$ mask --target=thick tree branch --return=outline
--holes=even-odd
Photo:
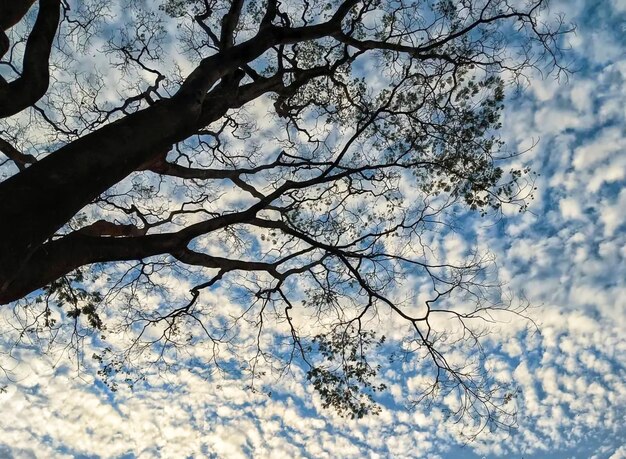
[[[186,248],[171,253],[175,258],[184,263],[190,265],[201,266],[209,268],[214,268],[226,271],[240,270],[241,271],[264,271],[269,273],[273,276],[278,278],[280,276],[277,270],[277,263],[268,263],[262,262],[237,260],[214,256],[194,251]]]
[[[40,0],[37,19],[27,41],[24,57],[22,75],[15,80],[8,83],[0,85],[0,118],[11,116],[33,104],[45,94],[49,84],[49,67],[48,62],[54,37],[56,33],[60,15],[60,0]]]
[[[10,143],[4,139],[0,138],[0,151],[13,161],[20,171],[23,171],[26,167],[27,164],[32,164],[36,162],[36,158],[32,155],[23,153],[18,150]]]
[[[1,59],[9,48],[9,40],[7,36],[4,32],[20,21],[31,7],[35,0],[0,0],[0,57]]]
[[[76,232],[84,235],[100,237],[105,236],[118,237],[127,236],[141,236],[145,234],[148,228],[147,227],[141,228],[131,224],[117,224],[104,220],[99,220],[79,230]]]
[[[220,38],[220,48],[224,50],[230,48],[234,45],[234,34],[241,15],[241,11],[244,1],[242,0],[233,0],[227,14],[222,19],[222,24]]]

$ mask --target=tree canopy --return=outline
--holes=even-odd
[[[24,335],[73,344],[85,336],[124,335],[127,347],[114,348],[102,343],[101,374],[114,387],[116,373],[131,374],[132,361],[145,357],[153,364],[170,366],[182,349],[199,345],[213,349],[213,364],[219,369],[221,348],[242,349],[241,328],[255,330],[247,368],[254,379],[260,360],[284,370],[295,360],[307,369],[307,376],[326,404],[340,413],[358,417],[376,410],[372,393],[385,388],[378,376],[380,355],[391,346],[380,332],[389,316],[403,324],[405,340],[397,345],[401,353],[418,355],[431,365],[430,377],[415,401],[429,395],[453,394],[459,399],[450,417],[471,412],[480,427],[511,423],[513,389],[494,385],[482,368],[479,352],[484,326],[504,313],[523,314],[525,303],[508,300],[490,276],[491,256],[469,249],[457,260],[445,258],[438,236],[453,228],[453,217],[467,210],[498,215],[505,205],[524,210],[533,190],[532,171],[507,166],[516,152],[507,150],[497,136],[506,87],[519,81],[530,68],[560,67],[559,36],[566,31],[559,18],[551,18],[545,1],[480,0],[396,1],[366,0],[216,0],[118,1],[0,0],[0,54],[0,151],[4,156],[0,197],[0,304],[12,304]],[[458,363],[445,354],[456,346],[475,347],[477,359]],[[243,306],[239,315],[228,309],[228,301]],[[216,303],[216,291],[230,295]]]

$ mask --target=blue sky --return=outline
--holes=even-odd
[[[490,362],[502,378],[511,378],[520,389],[518,427],[512,431],[486,432],[465,446],[454,425],[445,422],[440,411],[422,406],[408,409],[403,402],[418,380],[408,368],[390,368],[385,375],[389,386],[380,415],[351,421],[323,409],[298,367],[283,378],[268,377],[262,382],[272,389],[272,396],[247,390],[233,372],[223,375],[212,373],[206,366],[202,348],[182,357],[180,368],[170,374],[149,374],[145,383],[113,393],[90,374],[88,361],[84,372],[76,372],[76,362],[67,357],[42,356],[36,347],[14,349],[13,374],[0,398],[0,457],[37,457],[243,457],[550,458],[626,458],[626,284],[626,20],[626,0],[566,0],[553,2],[552,10],[561,11],[578,26],[576,34],[569,37],[571,66],[575,71],[567,81],[533,76],[522,95],[511,94],[503,119],[503,138],[514,148],[524,149],[535,139],[540,143],[518,160],[541,173],[529,212],[508,216],[496,222],[469,217],[462,223],[469,228],[447,246],[479,246],[497,255],[498,277],[515,293],[524,294],[533,305],[532,316],[540,326],[540,332],[530,335],[514,323],[501,325],[486,343]]]

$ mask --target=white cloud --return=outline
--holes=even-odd
[[[566,219],[579,219],[583,217],[582,210],[580,204],[576,198],[564,198],[559,201],[559,206],[561,213],[562,217]]]
[[[611,203],[601,203],[599,211],[601,220],[604,226],[604,233],[605,237],[609,237],[613,236],[617,228],[626,223],[626,218],[624,210],[626,207],[626,190],[622,190],[616,200]]]
[[[611,3],[614,10],[619,13],[622,13],[626,12],[626,1],[624,0],[611,0]]]
[[[573,164],[576,169],[583,170],[588,169],[592,166],[609,158],[613,155],[624,152],[626,148],[626,141],[623,127],[608,127],[599,132],[596,137],[592,142],[588,142],[575,150]]]

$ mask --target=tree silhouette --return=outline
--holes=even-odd
[[[376,381],[377,368],[366,359],[388,345],[371,331],[383,310],[407,323],[405,350],[422,354],[434,367],[433,379],[422,395],[456,393],[460,398],[456,418],[469,410],[486,419],[480,426],[507,422],[511,392],[495,388],[479,378],[480,359],[458,365],[448,360],[442,350],[460,343],[478,348],[483,325],[501,311],[522,312],[489,286],[490,256],[467,252],[463,262],[444,261],[433,237],[451,225],[448,216],[467,208],[485,214],[510,204],[524,209],[533,187],[529,170],[502,171],[509,154],[496,135],[506,86],[540,64],[559,68],[559,36],[566,31],[558,18],[548,25],[545,1],[473,0],[406,1],[356,0],[301,1],[257,0],[168,0],[152,7],[136,0],[71,2],[52,0],[24,1],[0,1],[3,58],[0,85],[0,151],[6,156],[0,193],[0,304],[16,302],[24,332],[38,335],[57,328],[69,317],[73,339],[106,327],[105,314],[132,336],[126,349],[116,354],[108,348],[100,356],[105,379],[126,368],[134,355],[160,348],[156,360],[167,363],[170,350],[203,342],[217,348],[236,341],[232,323],[249,323],[259,335],[251,372],[259,358],[276,358],[259,337],[270,318],[287,331],[291,352],[281,360],[301,359],[326,405],[357,417],[375,409],[370,393],[385,387]],[[203,301],[203,295],[225,285],[247,310],[229,324],[211,322],[218,306]],[[422,285],[430,296],[424,301],[396,294],[402,285]],[[455,338],[437,328],[440,316],[453,320],[461,334]],[[161,330],[160,336],[146,336],[151,325]]]

